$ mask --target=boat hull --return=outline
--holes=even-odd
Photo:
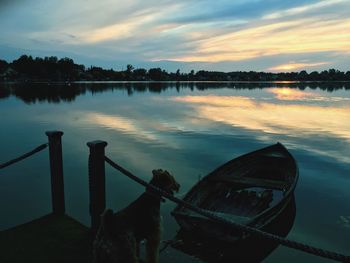
[[[284,146],[278,143],[278,144],[270,146],[236,158],[221,166],[205,177],[188,192],[184,198],[185,201],[204,209],[224,218],[231,220],[242,225],[253,227],[257,229],[262,229],[271,223],[281,214],[291,201],[298,177],[298,170],[297,165],[294,159]],[[226,242],[235,242],[249,236],[248,234],[236,229],[237,228],[227,226],[190,211],[182,206],[177,206],[172,213],[181,228],[187,231],[192,231],[198,234],[203,234],[215,239]],[[246,215],[250,208],[240,206],[241,211],[236,212],[234,205],[234,201],[232,201],[232,211],[235,211],[235,215],[229,214],[231,204],[222,196],[221,192],[228,191],[228,196],[231,192],[227,186],[229,185],[233,188],[237,188],[240,193],[248,189],[260,187],[266,191],[276,191],[280,192],[280,199],[272,201],[263,209],[256,210],[256,214],[250,215]],[[274,178],[254,178],[252,173],[239,179],[235,176],[225,178],[222,174],[229,174],[228,170],[235,175],[235,167],[240,169],[246,165],[252,171],[251,164],[253,159],[256,165],[261,158],[267,159],[266,165]],[[216,208],[206,204],[209,202],[203,201],[209,197],[203,198],[201,196],[207,195],[216,202]],[[226,213],[218,212],[224,206],[220,203],[225,203],[225,209]],[[206,194],[214,187],[218,188],[210,195]],[[247,185],[252,181],[254,185]],[[245,203],[250,203],[246,200]],[[236,218],[241,220],[236,221]]]

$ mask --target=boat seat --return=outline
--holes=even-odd
[[[244,189],[239,191],[221,191],[221,188],[220,191],[213,191],[197,205],[201,208],[212,211],[216,213],[222,213],[242,216],[247,217],[257,214],[269,207],[270,204],[273,199],[273,191],[268,189],[259,193],[255,192],[257,191]]]
[[[226,183],[224,182],[232,183],[236,183],[243,184],[251,186],[256,186],[264,188],[268,188],[281,190],[285,190],[289,186],[287,182],[286,181],[278,180],[274,180],[258,178],[246,177],[247,178],[237,177],[228,178],[222,177],[216,177],[218,178],[210,179],[211,182],[221,182]]]

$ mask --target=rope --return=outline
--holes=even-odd
[[[182,243],[182,240],[176,240],[170,239],[172,240],[162,240],[161,242],[163,245],[163,247],[159,249],[159,253],[161,253],[171,245],[172,246],[177,244]]]
[[[47,147],[48,145],[48,143],[45,143],[37,147],[31,151],[20,156],[14,159],[9,161],[2,164],[0,164],[0,169],[2,169],[13,164],[29,157],[41,151]]]
[[[248,233],[262,237],[276,242],[287,247],[303,251],[307,253],[326,258],[342,262],[350,262],[350,256],[343,255],[339,253],[326,250],[318,248],[295,241],[286,239],[260,230],[255,228],[240,224],[228,219],[218,216],[213,213],[195,206],[187,202],[177,198],[159,188],[156,187],[150,184],[134,175],[105,156],[105,160],[108,164],[133,180],[146,187],[150,187],[151,189],[160,193],[164,197],[180,205],[201,215],[218,222],[229,227],[232,227]]]

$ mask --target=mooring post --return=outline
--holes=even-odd
[[[64,189],[63,170],[62,151],[62,147],[61,138],[64,132],[58,131],[47,131],[46,134],[48,136],[49,146],[50,169],[51,175],[51,182],[52,204],[53,214],[58,215],[63,215],[65,212],[65,204]]]
[[[91,227],[92,233],[96,233],[97,230],[100,224],[100,217],[102,213],[105,209],[106,204],[105,197],[105,159],[104,161],[105,153],[105,147],[107,146],[107,142],[103,141],[93,141],[87,143],[90,150],[89,158],[88,162],[89,172],[89,185],[90,207],[91,223]]]

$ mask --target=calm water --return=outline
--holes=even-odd
[[[284,144],[296,158],[300,169],[300,178],[295,192],[296,210],[295,219],[288,238],[312,244],[319,247],[350,254],[350,89],[342,84],[257,83],[253,84],[203,83],[158,83],[154,84],[134,83],[82,83],[63,86],[33,85],[29,86],[4,85],[0,86],[1,138],[0,163],[12,158],[46,141],[45,130],[64,130],[63,143],[66,203],[67,213],[85,224],[89,225],[87,168],[88,150],[86,142],[98,139],[108,141],[106,153],[112,159],[144,179],[149,180],[152,168],[162,168],[171,171],[181,184],[180,194],[184,193],[203,176],[221,164],[239,155],[274,143],[278,141]],[[48,154],[46,150],[31,158],[0,171],[0,229],[5,229],[48,213],[51,208]],[[144,189],[107,166],[107,206],[116,209],[120,209],[136,198]],[[326,262],[328,261],[283,247],[279,247],[266,257],[265,262]],[[163,239],[171,239],[179,228],[169,213],[174,207],[169,201],[162,206],[164,225]],[[162,253],[162,262],[200,262],[199,260],[171,248]]]

